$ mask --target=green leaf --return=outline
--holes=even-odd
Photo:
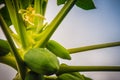
[[[68,0],[57,0],[57,5],[66,4],[64,3]]]
[[[10,26],[12,23],[7,9],[5,5],[1,10],[0,8],[0,13],[1,13],[4,19],[8,26]],[[3,0],[0,0],[0,4],[3,4],[4,3]]]
[[[0,39],[0,56],[4,56],[8,54],[10,52],[10,48],[8,42],[5,40]]]
[[[95,9],[95,6],[93,0],[77,0],[76,5],[77,6],[80,8],[84,9],[85,10]]]
[[[93,0],[77,0],[76,2],[76,6],[78,6],[78,7],[83,9],[86,10],[95,9],[95,6]],[[57,5],[61,5],[66,3],[65,2],[68,0],[57,0]]]

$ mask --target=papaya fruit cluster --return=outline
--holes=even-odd
[[[65,48],[57,42],[53,40],[49,40],[45,46],[44,48],[32,48],[27,51],[24,55],[24,58],[23,59],[25,63],[26,67],[28,67],[30,71],[29,70],[26,74],[25,80],[44,80],[43,76],[45,75],[50,76],[48,75],[56,74],[59,69],[59,61],[57,57],[59,57],[63,59],[71,60],[71,58],[70,54],[67,50],[66,48]],[[5,40],[0,39],[0,56],[4,56],[6,55],[10,52],[10,48],[8,42]],[[61,76],[65,76],[63,75],[62,75],[57,78],[61,80]],[[18,79],[18,77],[15,79],[14,80]]]
[[[93,80],[90,78],[86,77],[78,72],[73,72],[69,73],[64,73],[60,75],[59,75],[55,78],[52,80]],[[51,80],[53,79],[49,79],[47,78],[43,75],[35,73],[35,72],[30,71],[28,72],[27,73],[25,79],[26,80]]]
[[[59,57],[63,59],[67,59],[70,60],[71,58],[69,52],[61,45],[57,42],[53,40],[49,40],[45,47],[46,48],[33,48],[27,51],[24,56],[24,61],[26,65],[32,72],[27,73],[26,78],[27,76],[26,80],[29,80],[29,79],[30,78],[32,79],[30,79],[31,80],[34,80],[31,78],[31,77],[32,75],[34,79],[35,79],[38,80],[35,78],[34,77],[36,76],[37,78],[38,74],[41,75],[50,75],[55,74],[59,69],[60,64],[59,66],[59,60],[56,58]]]
[[[24,58],[24,60],[27,66],[33,71],[37,73],[42,74],[48,75],[53,74],[59,69],[59,62],[57,58],[57,56],[64,59],[71,59],[71,58],[68,51],[62,46],[60,44],[53,40],[51,40],[46,44],[46,48],[33,48],[26,52],[28,53],[25,53]]]

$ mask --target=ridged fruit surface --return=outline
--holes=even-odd
[[[27,66],[33,71],[37,73],[49,75],[56,73],[59,68],[59,62],[56,56],[45,48],[32,48],[34,49],[30,49],[24,56],[24,60]]]

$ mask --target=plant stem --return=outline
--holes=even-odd
[[[66,4],[65,4],[58,14],[47,27],[45,31],[44,30],[42,34],[44,35],[40,41],[34,46],[36,47],[44,47],[44,46],[46,43],[50,38],[57,28],[62,21],[68,13],[72,8],[74,5],[76,1],[77,0],[67,0]]]
[[[3,18],[0,13],[0,19],[1,27],[9,43],[11,50],[11,54],[12,52],[14,56],[17,63],[16,62],[17,66],[18,72],[20,72],[21,78],[24,80],[25,75],[26,71],[26,69],[24,65],[24,62],[23,62],[21,57],[20,56],[14,43],[10,34],[8,27]]]
[[[13,3],[15,10],[17,18],[18,24],[19,36],[22,44],[22,48],[25,49],[27,49],[29,45],[29,42],[26,31],[26,27],[22,18],[21,14],[18,13],[19,9],[20,9],[19,6],[19,1],[17,0],[13,0]]]
[[[42,15],[45,16],[47,4],[48,2],[48,0],[44,0],[42,6],[43,11]]]
[[[44,16],[42,15],[43,11],[42,4],[43,4],[43,0],[34,0],[34,4],[35,14],[40,14],[38,15]],[[34,25],[36,28],[36,32],[39,33],[37,32],[41,31],[43,24],[43,18],[38,17],[40,16],[35,16],[34,19]]]
[[[5,0],[6,5],[11,19],[12,23],[13,24],[15,29],[19,36],[22,44],[22,46],[25,50],[26,47],[27,49],[28,43],[26,32],[25,26],[21,16],[20,15],[19,13],[18,15],[19,5],[19,4],[17,0],[11,0],[13,1],[9,0]]]
[[[12,1],[10,0],[5,0],[5,3],[9,13],[11,21],[12,21],[12,25],[13,24],[15,29],[18,34],[19,34],[18,27],[17,22],[18,24],[17,19],[16,13],[13,6],[12,5]]]
[[[16,70],[17,70],[16,62],[14,57],[10,55],[5,55],[7,56],[1,56],[0,59],[0,63],[2,63],[10,66]]]
[[[21,47],[20,39],[19,39],[18,35],[14,33],[10,28],[9,30],[10,34],[15,42],[15,44],[19,47]]]
[[[71,54],[79,52],[81,52],[85,51],[98,49],[111,47],[120,46],[120,42],[109,42],[111,43],[107,43],[94,45],[87,46],[74,48],[68,49],[68,50]]]
[[[95,71],[120,71],[120,66],[60,66],[60,68],[57,74],[59,74],[71,72],[82,72]]]
[[[35,2],[34,6],[36,15],[37,14],[40,14],[41,15],[41,19],[39,15],[39,17],[37,16],[35,16],[34,23],[36,28],[36,32],[39,33],[42,31],[43,27],[43,25],[45,17],[44,18],[45,14],[47,5],[48,1],[49,0],[35,0],[34,4]]]

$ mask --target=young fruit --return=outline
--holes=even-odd
[[[35,72],[30,71],[26,74],[25,79],[26,80],[44,80],[44,79],[43,75],[35,73]]]
[[[59,76],[58,76],[57,80],[83,80],[75,76],[68,73],[65,73],[63,74]]]
[[[87,77],[82,74],[81,74],[78,72],[74,72],[70,73],[70,74],[77,77],[82,80],[92,80],[92,79]]]
[[[53,40],[49,40],[47,44],[46,43],[46,48],[52,52],[57,56],[61,58],[71,60],[70,54],[69,54],[68,50],[67,50],[61,45],[57,42]]]
[[[58,77],[57,80],[92,80],[92,79],[87,77],[82,74],[81,74],[78,72],[68,72],[70,73],[57,74]],[[68,65],[63,63],[59,66],[68,66]]]
[[[10,52],[10,48],[8,42],[5,40],[0,39],[0,56],[2,56],[6,55]]]
[[[32,48],[34,49],[30,49],[24,56],[24,60],[27,66],[33,71],[37,73],[42,74],[50,75],[56,73],[59,68],[59,62],[56,56],[45,48]]]

